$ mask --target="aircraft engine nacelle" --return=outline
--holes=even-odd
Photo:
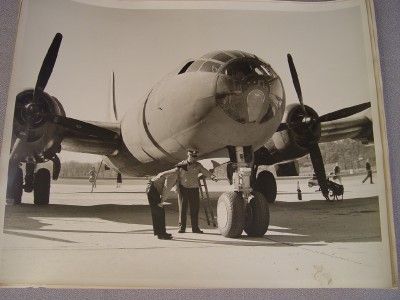
[[[268,151],[266,164],[274,164],[280,162],[290,161],[297,158],[305,155],[308,153],[307,146],[311,143],[319,140],[321,133],[321,126],[319,122],[317,122],[310,124],[310,122],[303,126],[299,125],[304,118],[304,114],[299,104],[292,104],[287,106],[282,122],[287,124],[287,128],[277,132],[267,142],[264,146],[265,146]],[[308,116],[312,120],[318,119],[318,114],[310,106],[305,106]]]
[[[40,91],[34,103],[33,98],[33,88],[22,92],[17,95],[15,105],[13,129],[13,138],[12,145],[19,141],[21,144],[15,154],[14,160],[21,162],[25,162],[29,159],[33,159],[37,162],[41,162],[54,157],[54,155],[60,151],[61,139],[61,131],[60,127],[53,123],[50,117],[54,118],[58,116],[65,116],[65,112],[59,101],[54,97],[44,92]]]

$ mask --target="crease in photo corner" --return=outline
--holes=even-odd
[[[375,109],[375,113],[378,115],[379,121],[379,124],[374,123],[376,127],[379,126],[380,137],[382,138],[382,144],[383,148],[382,152],[383,160],[382,158],[383,163],[382,167],[384,170],[383,175],[384,173],[386,188],[386,193],[390,192],[390,177],[387,177],[389,170],[384,167],[388,166],[387,150],[386,130],[384,117],[382,92],[380,71],[379,64],[379,54],[374,52],[374,63],[378,63],[374,67],[374,72],[378,95],[377,99],[377,109]],[[377,51],[376,38],[376,32],[375,27],[371,28],[371,23],[368,28],[374,33],[370,33],[372,46],[372,51]],[[388,219],[392,218],[391,207],[391,199],[387,193],[386,196],[387,206],[386,205],[387,213],[382,212],[380,213],[386,215],[390,218]],[[395,263],[392,259],[392,270],[397,276],[397,272],[395,272],[393,265]],[[3,145],[7,145],[6,144],[7,137],[3,137]],[[374,27],[375,26],[375,20],[370,15],[368,16],[371,18]],[[394,227],[392,221],[391,224],[389,222],[389,227]],[[391,240],[390,246],[393,247],[393,240]],[[389,229],[389,240],[391,235],[390,232],[390,228]],[[19,34],[16,36],[23,36],[23,34]],[[392,251],[391,256],[395,255]],[[4,157],[2,154],[2,161]],[[377,157],[379,154],[377,151]],[[2,222],[5,220],[2,218]],[[381,219],[381,225],[383,222]],[[2,186],[5,187],[4,183]],[[386,185],[389,184],[389,187]],[[11,82],[10,85],[11,88]],[[5,126],[6,129],[6,123]]]

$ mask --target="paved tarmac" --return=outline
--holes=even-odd
[[[168,231],[175,236],[171,241],[158,240],[153,236],[150,213],[146,197],[144,180],[125,180],[121,188],[116,189],[114,181],[99,181],[95,192],[91,193],[86,180],[61,180],[52,186],[50,206],[34,207],[31,194],[24,195],[24,204],[17,206],[6,206],[2,256],[0,270],[0,281],[2,285],[91,287],[155,287],[166,288],[187,287],[358,287],[390,287],[391,283],[387,254],[381,238],[379,207],[376,185],[361,184],[362,176],[342,178],[346,189],[344,200],[331,203],[324,200],[316,188],[307,188],[307,180],[300,179],[303,201],[297,200],[297,180],[279,180],[277,203],[270,205],[271,219],[269,230],[263,238],[250,238],[245,235],[237,239],[230,239],[219,236],[218,229],[207,224],[202,210],[200,224],[206,234],[177,233],[177,208],[176,197],[172,192],[166,208]],[[215,212],[218,196],[229,187],[225,180],[217,183],[208,183]]]

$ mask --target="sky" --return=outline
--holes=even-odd
[[[369,63],[366,49],[369,42],[365,37],[361,13],[356,1],[343,2],[343,9],[326,9],[319,4],[280,4],[272,10],[268,10],[272,6],[258,3],[256,7],[244,10],[237,10],[235,5],[230,5],[228,10],[214,9],[182,9],[137,9],[126,9],[94,6],[66,0],[28,0],[23,11],[19,27],[14,69],[14,92],[34,86],[43,58],[55,34],[60,31],[64,37],[57,62],[47,87],[46,91],[60,100],[68,117],[85,120],[110,121],[111,71],[116,73],[117,109],[120,115],[143,97],[150,88],[167,74],[189,59],[199,57],[210,51],[228,49],[241,50],[255,54],[269,63],[282,78],[288,103],[297,102],[285,54],[292,53],[302,86],[304,102],[314,108],[320,115],[347,106],[373,100],[375,96],[371,91],[368,73]],[[60,156],[61,160],[95,161],[100,159],[94,156],[64,152]],[[129,1],[110,1],[103,1],[108,7],[115,4],[129,6]]]

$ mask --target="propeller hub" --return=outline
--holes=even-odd
[[[24,119],[26,123],[28,123],[33,126],[36,126],[42,123],[43,119],[43,115],[44,111],[41,106],[35,103],[30,103],[26,105],[25,105],[24,109],[21,111],[21,115],[22,119]]]
[[[318,141],[321,135],[321,125],[318,119],[318,115],[315,110],[310,107],[306,105],[304,106],[306,113],[304,113],[303,109],[300,105],[296,105],[289,113],[287,117],[287,123],[290,130],[294,135],[296,141],[300,146],[307,147],[311,143],[319,142]]]
[[[37,127],[41,125],[45,122],[45,116],[48,111],[48,105],[46,99],[46,94],[42,93],[40,96],[40,102],[33,102],[32,100],[33,94],[33,90],[27,90],[18,94],[16,98],[16,106],[14,114],[15,119],[22,125],[33,127]]]

